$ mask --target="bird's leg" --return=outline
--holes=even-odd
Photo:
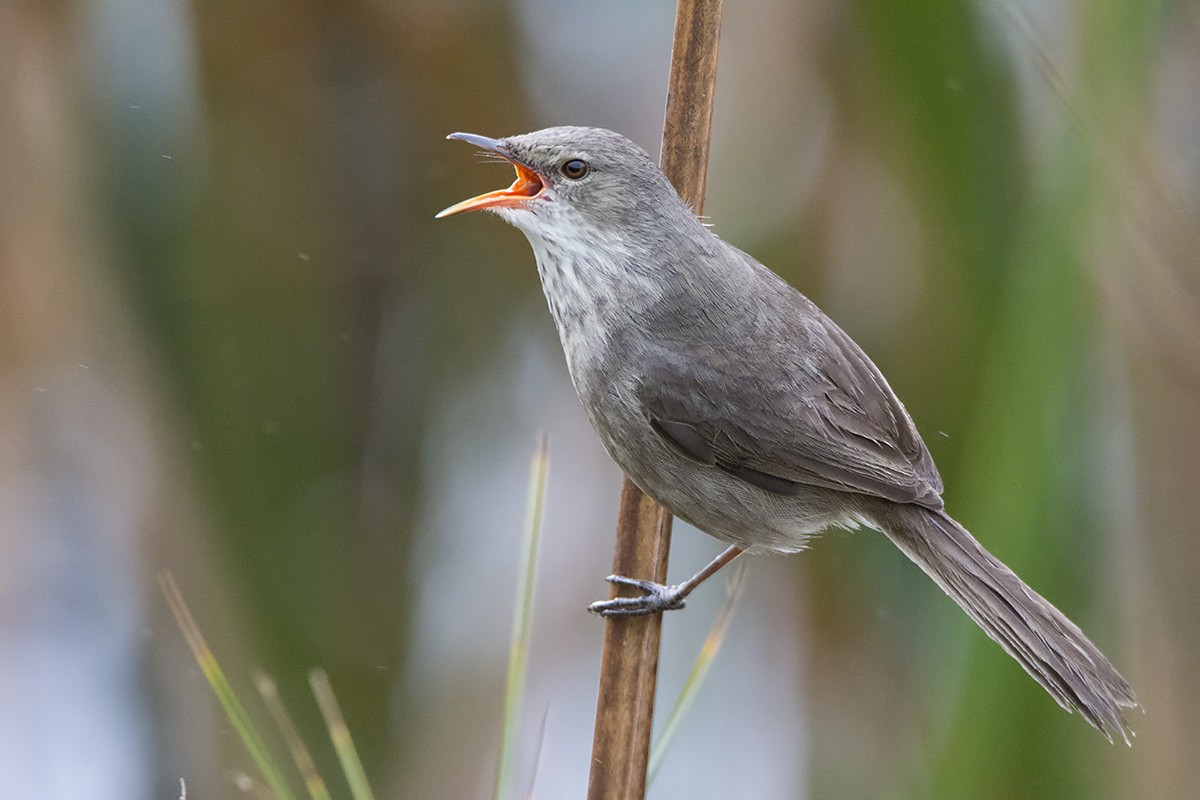
[[[637,588],[645,594],[635,597],[618,597],[605,601],[597,601],[589,606],[589,611],[602,616],[630,616],[651,614],[682,608],[686,597],[698,586],[742,553],[743,549],[735,545],[728,548],[691,578],[677,585],[667,585],[615,575],[606,578],[610,583]]]

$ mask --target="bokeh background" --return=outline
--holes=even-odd
[[[561,123],[614,127],[657,153],[674,10],[669,0],[339,1],[6,0],[0,10],[0,798],[168,798],[237,796],[256,775],[195,666],[157,588],[156,574],[171,569],[239,693],[269,729],[250,677],[259,667],[273,675],[337,793],[346,795],[304,676],[314,665],[327,669],[379,797],[488,797],[492,786],[529,457],[546,430],[551,463],[518,785],[538,797],[581,797],[586,779],[602,626],[582,610],[606,590],[619,480],[575,400],[524,238],[491,216],[432,221],[437,209],[511,179],[444,135],[457,129],[499,136]],[[706,213],[716,229],[819,301],[876,359],[916,419],[944,474],[949,509],[1003,560],[1082,625],[1132,680],[1145,707],[1134,748],[1113,745],[1056,705],[880,535],[833,532],[802,557],[752,559],[732,632],[654,785],[651,797],[848,798],[1200,798],[1200,219],[1200,3],[1135,0],[748,0],[727,3]],[[723,596],[718,580],[666,622],[659,720],[680,688]],[[720,545],[677,524],[671,575],[691,575]]]

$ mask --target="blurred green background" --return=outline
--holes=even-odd
[[[239,773],[255,774],[213,701],[156,589],[155,574],[171,569],[236,687],[265,722],[249,677],[258,666],[275,676],[328,778],[338,773],[304,678],[313,665],[327,669],[380,797],[483,797],[491,791],[528,461],[540,429],[549,432],[551,464],[519,782],[539,797],[580,797],[586,783],[601,626],[582,609],[605,593],[619,479],[574,399],[525,240],[492,217],[432,221],[436,210],[511,179],[444,135],[457,129],[499,136],[556,124],[602,124],[657,152],[674,10],[669,2],[553,0],[302,3],[156,0],[12,1],[0,5],[0,757],[0,798],[173,798],[235,795]],[[719,234],[759,257],[816,300],[873,355],[914,416],[944,474],[948,509],[997,555],[1080,624],[1132,681],[1145,708],[1134,747],[1114,746],[1056,705],[881,536],[832,532],[802,557],[753,559],[733,631],[653,787],[651,797],[849,798],[1200,798],[1200,536],[1200,3],[1133,0],[896,1],[751,0],[727,3],[706,212]],[[722,595],[717,584],[666,623],[660,708],[677,694]],[[671,575],[689,575],[720,546],[678,525]]]

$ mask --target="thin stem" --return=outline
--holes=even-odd
[[[588,795],[588,800],[637,800],[644,797],[652,726],[661,623],[660,613],[646,616],[611,618],[606,621]],[[685,200],[698,215],[702,210],[706,176],[723,0],[678,0],[660,166]],[[612,573],[666,583],[672,517],[626,478],[622,488]]]

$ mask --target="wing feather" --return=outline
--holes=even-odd
[[[760,375],[731,358],[701,358],[699,353],[654,347],[644,360],[639,400],[656,433],[678,451],[700,463],[717,467],[756,487],[778,495],[794,495],[812,486],[878,496],[897,502],[916,503],[936,510],[941,508],[942,481],[909,416],[876,367],[835,323],[820,315],[827,347],[811,349],[826,356],[816,363],[778,363],[774,374]]]

